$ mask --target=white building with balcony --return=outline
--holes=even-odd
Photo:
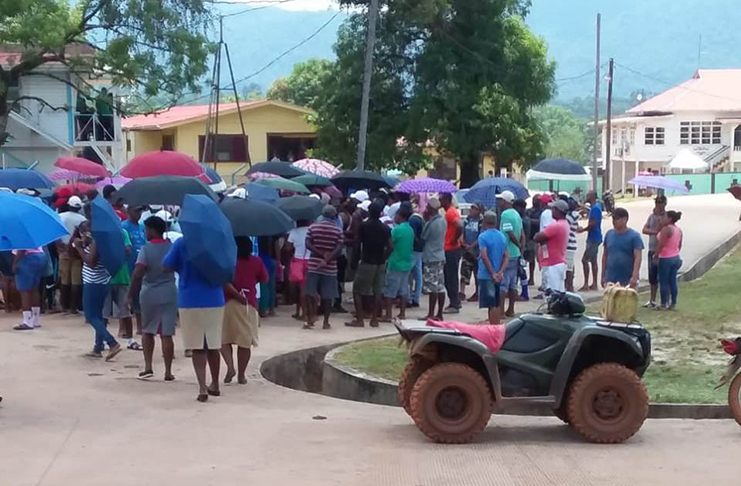
[[[689,80],[647,100],[612,120],[612,131],[609,135],[602,120],[602,161],[606,160],[606,137],[611,136],[611,189],[618,190],[625,188],[627,182],[639,172],[672,173],[667,165],[681,149],[688,148],[706,161],[710,172],[730,172],[741,171],[741,75],[741,69],[701,69]]]
[[[103,90],[110,91],[110,82],[104,79],[80,76],[61,63],[47,63],[34,70],[32,74],[23,76],[13,85],[9,86],[8,103],[18,100],[10,113],[6,130],[9,134],[7,142],[0,147],[0,161],[3,167],[33,167],[43,172],[49,172],[57,158],[63,156],[82,156],[102,163],[110,169],[115,169],[123,161],[122,136],[119,114],[113,97],[104,98],[99,95]],[[20,61],[20,50],[6,45],[0,48],[0,64],[5,69],[9,69]],[[85,49],[80,49],[79,55],[86,55]],[[87,99],[81,93],[90,93]]]

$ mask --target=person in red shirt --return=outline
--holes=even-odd
[[[554,291],[564,292],[567,266],[566,259],[566,252],[570,229],[569,224],[565,217],[569,210],[568,205],[565,201],[559,199],[551,204],[552,217],[555,221],[534,236],[534,241],[540,244],[538,259],[541,263],[542,283],[545,290],[550,289]]]
[[[230,383],[236,374],[239,384],[246,384],[246,369],[251,357],[251,348],[258,345],[258,333],[259,317],[256,290],[257,283],[266,283],[269,279],[267,271],[262,261],[259,257],[252,255],[253,245],[250,237],[236,237],[238,254],[233,283],[224,286],[226,302],[222,332],[222,346],[221,353],[227,366],[227,372],[223,382]],[[237,371],[235,371],[233,356],[233,345],[237,345]]]
[[[459,211],[452,205],[452,194],[442,194],[440,200],[442,206],[445,212],[445,220],[447,224],[444,243],[445,256],[444,273],[444,279],[446,291],[449,299],[450,304],[445,310],[445,314],[456,314],[460,312],[461,304],[461,299],[459,293],[459,269],[463,251],[460,242],[463,231],[463,223]]]

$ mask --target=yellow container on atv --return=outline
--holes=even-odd
[[[606,321],[615,322],[628,323],[633,322],[636,318],[638,307],[638,294],[634,289],[617,285],[610,284],[604,292],[602,304],[601,315]]]

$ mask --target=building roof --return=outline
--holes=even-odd
[[[23,55],[28,49],[23,46],[15,44],[0,44],[0,66],[7,68],[11,67],[21,62]],[[69,44],[64,49],[64,56],[67,58],[76,58],[93,56],[95,52],[93,48],[85,44]],[[50,64],[59,64],[56,62],[50,62]],[[52,56],[50,53],[47,57]],[[34,52],[32,49],[30,52]]]
[[[146,130],[161,130],[194,122],[207,119],[209,114],[209,104],[203,105],[191,105],[175,106],[165,110],[151,114],[133,116],[122,119],[122,129],[127,130],[141,131]],[[272,100],[253,100],[240,102],[241,112],[267,106],[274,106],[298,112],[304,114],[315,114],[312,110],[308,108],[284,102]],[[237,103],[219,103],[219,116],[231,114],[237,111]]]
[[[702,69],[697,71],[693,77],[677,86],[651,98],[627,111],[628,114],[641,116],[646,114],[701,111],[724,112],[741,112],[741,93],[738,88],[741,84],[741,69]]]

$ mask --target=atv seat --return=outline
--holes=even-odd
[[[503,343],[503,348],[506,348],[506,344],[524,327],[525,323],[522,319],[516,319],[505,324],[506,331],[504,345]]]

